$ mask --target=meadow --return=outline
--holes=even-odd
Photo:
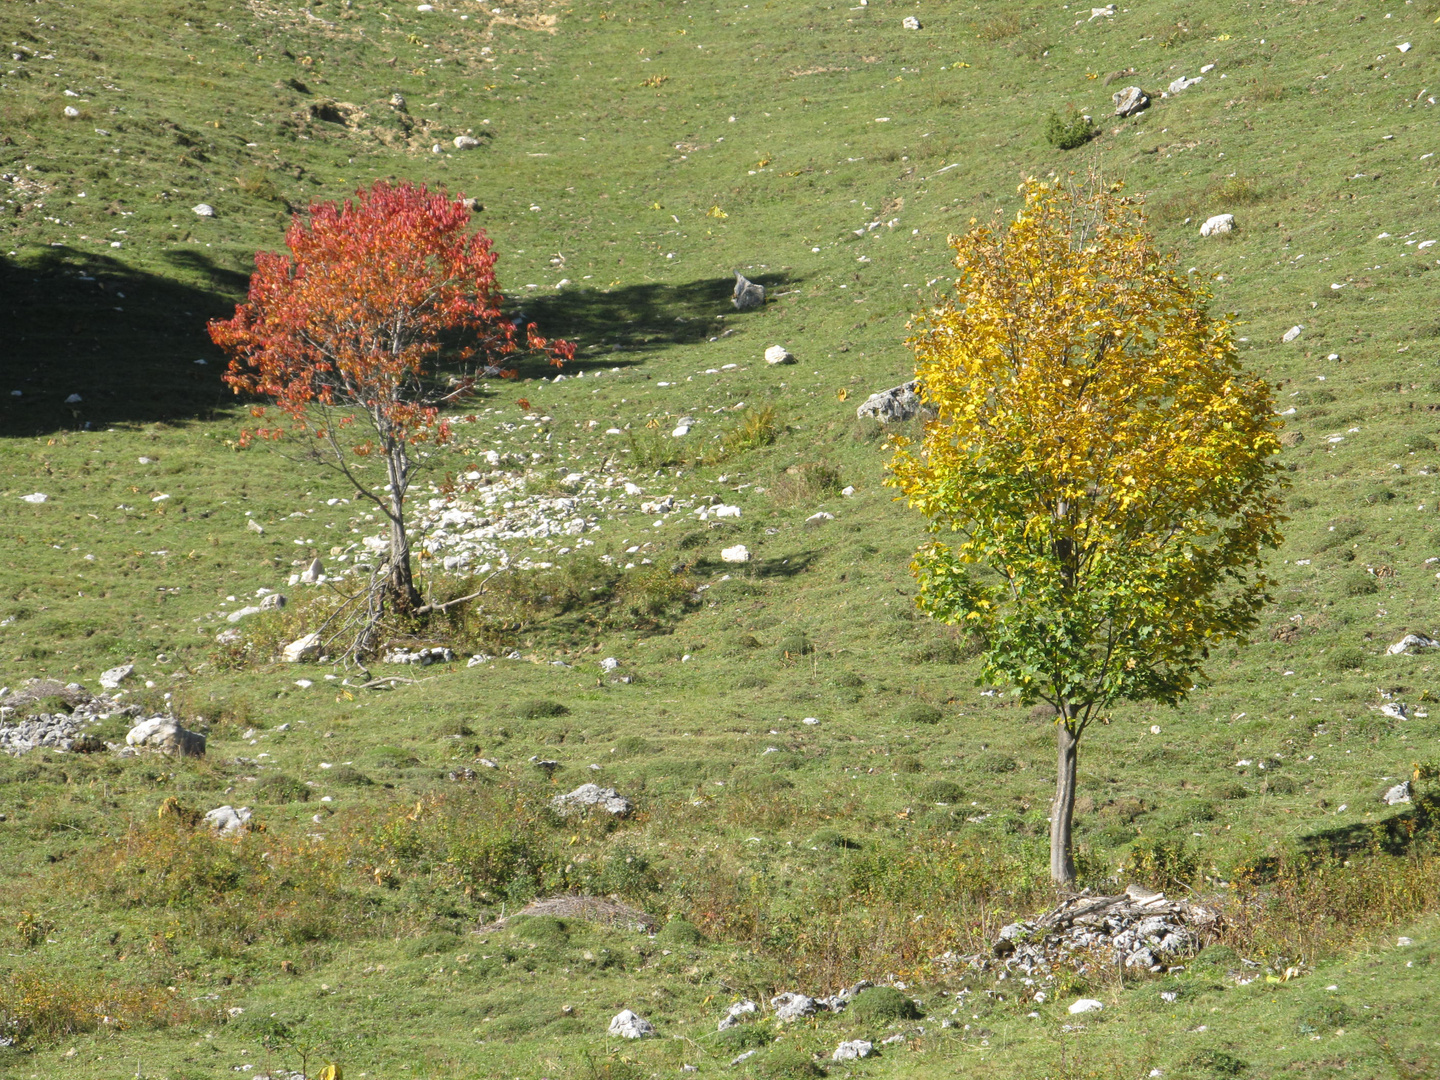
[[[643,1078],[695,1070],[724,1076],[1425,1077],[1440,1069],[1429,1009],[1440,950],[1435,658],[1386,651],[1408,633],[1434,633],[1440,512],[1440,179],[1436,0],[1160,0],[1128,9],[1030,3],[633,0],[632,4],[225,0],[15,1],[0,8],[0,322],[0,687],[45,678],[97,691],[100,671],[133,662],[123,699],[207,734],[203,759],[47,752],[0,757],[0,1074],[21,1077],[313,1077],[331,1060],[349,1077]],[[1126,706],[1080,744],[1080,885],[1105,893],[1140,883],[1221,911],[1214,939],[1178,973],[1105,968],[1003,980],[954,959],[988,951],[1002,926],[1055,905],[1045,863],[1055,739],[1050,719],[975,681],[979,643],[916,612],[909,560],[926,531],[885,485],[888,431],[855,406],[911,375],[911,320],[946,294],[950,234],[1014,211],[1021,178],[1096,172],[1143,196],[1158,241],[1236,318],[1244,362],[1277,384],[1291,488],[1274,600],[1251,644],[1217,652],[1205,683],[1178,709]],[[503,558],[514,566],[454,618],[392,626],[389,647],[449,646],[453,664],[280,664],[278,648],[307,629],[378,528],[348,484],[240,435],[254,420],[226,388],[204,325],[242,299],[255,250],[278,248],[292,213],[388,176],[473,197],[514,312],[578,346],[561,378],[538,366],[487,384],[414,498],[426,597],[462,596]],[[864,979],[902,989],[924,1018],[849,1011],[782,1025],[764,1004],[781,991],[830,994]],[[610,896],[649,917],[655,933],[568,916],[509,917],[539,896]],[[628,818],[560,817],[548,800],[592,780],[634,801]],[[248,833],[218,838],[195,818],[222,804],[252,809]],[[1099,128],[1081,147],[1059,150],[1046,132],[1073,109]],[[768,286],[763,310],[738,314],[729,302],[734,270]],[[630,1041],[606,1035],[622,1008],[653,1022],[657,1037]],[[1134,84],[1153,98],[1147,111],[1117,119],[1110,95]],[[495,533],[467,550],[445,515],[458,509]],[[748,997],[765,1006],[757,1021],[716,1032],[729,1004]],[[265,590],[287,594],[285,608],[230,619]],[[836,1044],[857,1037],[881,1052],[836,1064]],[[319,557],[333,577],[318,587],[289,580]],[[1201,239],[1201,221],[1234,213],[1234,233]],[[1412,801],[1388,806],[1382,793],[1409,778]],[[124,718],[96,730],[123,743]],[[776,343],[797,362],[766,365]],[[1106,1008],[1072,1017],[1079,996]]]

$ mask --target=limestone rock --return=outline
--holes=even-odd
[[[204,756],[207,741],[204,736],[184,728],[171,718],[162,716],[145,720],[134,726],[126,735],[126,745],[138,748],[146,748],[180,756]]]
[[[1077,1015],[1094,1012],[1098,1012],[1104,1010],[1104,1004],[1098,1000],[1085,998],[1081,998],[1072,1003],[1068,1008],[1068,1012],[1072,1015]]]
[[[1303,324],[1296,324],[1284,333],[1281,339],[1283,343],[1289,343],[1297,339],[1304,329]]]
[[[473,149],[480,146],[480,141],[469,135],[459,135],[453,140],[453,144],[457,150],[466,150]]]
[[[751,556],[746,546],[742,544],[722,549],[721,554],[722,561],[730,563],[744,563],[749,561]]]
[[[1440,648],[1440,642],[1425,635],[1415,634],[1407,634],[1400,640],[1387,648],[1387,654],[1392,655],[1410,654],[1414,649],[1423,649]]]
[[[817,1008],[817,1002],[809,996],[794,992],[787,992],[775,996],[770,1001],[770,1005],[775,1011],[775,1018],[782,1022],[792,1022],[799,1019],[815,1015]]]
[[[603,788],[593,783],[587,783],[566,794],[558,795],[551,799],[551,806],[562,816],[585,811],[592,807],[598,807],[617,817],[627,816],[633,810],[633,804],[627,799],[619,794],[612,788]]]
[[[247,529],[263,536],[265,530],[264,528],[259,522],[252,518],[247,519]]]
[[[1386,805],[1393,806],[1411,802],[1411,785],[1409,781],[1405,781],[1390,788],[1382,795],[1381,799]]]
[[[297,639],[286,645],[282,652],[282,661],[289,663],[295,663],[311,660],[319,656],[321,645],[320,635],[312,633]]]
[[[718,1030],[725,1031],[740,1024],[743,1018],[756,1014],[759,1007],[753,1000],[745,999],[734,1003],[728,1009],[726,1015],[719,1023]]]
[[[907,16],[902,21],[903,28],[909,30],[921,30],[921,25],[917,17],[911,16]]]
[[[1180,93],[1192,86],[1203,80],[1203,76],[1197,76],[1192,78],[1188,78],[1181,76],[1172,81],[1167,88],[1167,94],[1174,95]]]
[[[231,623],[237,623],[250,616],[258,613],[263,609],[259,606],[253,605],[247,605],[228,614],[227,621]]]
[[[733,292],[732,303],[738,311],[747,311],[762,307],[765,302],[765,286],[750,281],[736,270],[735,275],[736,280]]]
[[[764,357],[768,365],[781,365],[795,362],[794,356],[782,345],[773,345],[765,351]]]
[[[654,1027],[648,1020],[627,1009],[614,1016],[609,1024],[608,1033],[612,1036],[629,1039],[637,1039],[656,1034]]]
[[[325,572],[323,561],[317,556],[302,573],[300,579],[302,583],[311,584],[317,583],[323,579]]]
[[[208,812],[204,816],[204,820],[222,835],[234,834],[242,831],[251,818],[251,812],[248,807],[234,808],[228,805],[224,805]]]
[[[265,596],[261,601],[260,606],[261,610],[278,610],[286,606],[288,602],[287,598],[282,594],[276,593],[272,593]]]
[[[206,218],[213,218],[217,216],[214,208],[209,204],[202,202],[192,207],[192,212],[198,216]]]
[[[832,1060],[839,1062],[848,1061],[869,1057],[873,1051],[873,1044],[868,1041],[859,1039],[840,1043],[832,1055]]]
[[[1148,97],[1139,86],[1129,86],[1113,94],[1112,98],[1115,108],[1115,116],[1120,117],[1128,117],[1136,114],[1147,108],[1150,102]]]
[[[1235,228],[1235,220],[1233,214],[1225,213],[1210,217],[1201,225],[1200,232],[1201,237],[1208,237],[1232,233]]]
[[[99,677],[100,684],[104,689],[111,690],[118,688],[134,671],[134,664],[127,663],[105,670]]]
[[[936,413],[933,407],[923,403],[918,393],[919,383],[917,379],[873,394],[857,408],[857,418],[873,417],[883,423],[896,423],[908,421],[918,416],[928,419],[934,419]]]

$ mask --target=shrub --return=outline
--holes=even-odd
[[[833,680],[835,686],[845,688],[854,688],[858,689],[864,685],[864,679],[858,674],[847,670],[836,675]]]
[[[513,923],[513,931],[516,937],[535,944],[558,945],[563,944],[568,940],[569,932],[564,922],[556,917],[545,915],[517,917]]]
[[[683,463],[685,459],[682,450],[682,443],[662,430],[648,427],[629,431],[626,435],[627,448],[631,458],[627,464],[632,468],[653,469],[665,468]]]
[[[932,725],[942,721],[944,714],[940,709],[927,703],[917,701],[902,707],[895,717],[899,723],[909,725]]]
[[[716,1040],[717,1044],[725,1048],[727,1052],[740,1052],[768,1047],[774,1040],[774,1034],[768,1025],[763,1023],[750,1023],[738,1025],[720,1033]]]
[[[1052,112],[1047,120],[1045,136],[1048,143],[1061,150],[1071,150],[1084,145],[1099,134],[1099,129],[1090,117],[1079,113],[1071,106],[1063,117],[1058,113]]]
[[[716,464],[732,456],[772,444],[778,436],[778,428],[774,406],[765,406],[761,408],[749,410],[737,424],[723,432],[712,449],[706,454],[704,459],[707,464]]]
[[[699,929],[691,923],[683,919],[671,919],[660,932],[657,936],[658,940],[670,944],[684,947],[697,946],[705,943],[706,939]]]
[[[763,1057],[757,1071],[766,1080],[803,1080],[803,1078],[822,1077],[827,1074],[802,1048],[786,1045],[772,1050]]]
[[[999,752],[991,752],[984,755],[978,760],[977,765],[980,771],[995,774],[1003,774],[1015,771],[1019,764],[1009,755]]]
[[[1208,1048],[1196,1052],[1186,1059],[1184,1065],[1211,1077],[1224,1078],[1239,1076],[1249,1068],[1248,1063],[1224,1050]]]
[[[843,486],[839,470],[826,462],[809,462],[789,466],[771,487],[771,495],[779,506],[791,506],[824,498],[838,493]]]
[[[562,704],[553,701],[541,699],[535,699],[519,703],[515,709],[515,714],[518,718],[528,720],[557,717],[567,715],[570,710]]]
[[[1202,949],[1191,961],[1192,965],[1208,967],[1220,970],[1227,970],[1240,965],[1240,959],[1238,953],[1233,949],[1225,945],[1215,944]]]
[[[857,1021],[880,1024],[896,1021],[916,1020],[922,1018],[923,1014],[915,1002],[896,989],[889,987],[871,987],[860,992],[846,1011]]]
[[[335,784],[349,786],[368,786],[373,784],[373,780],[358,770],[350,766],[341,765],[329,770],[326,775],[331,782]]]
[[[1378,583],[1374,575],[1361,571],[1356,571],[1345,578],[1342,582],[1342,591],[1345,596],[1353,597],[1372,595],[1378,591]]]

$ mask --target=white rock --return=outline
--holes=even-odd
[[[1408,654],[1412,649],[1419,649],[1440,648],[1440,642],[1425,635],[1413,634],[1408,634],[1400,640],[1387,648],[1387,654],[1392,655]]]
[[[1226,213],[1213,216],[1207,219],[1200,228],[1200,236],[1205,237],[1228,234],[1234,231],[1235,225],[1234,215]]]
[[[619,661],[613,657],[608,657],[600,660],[600,666],[602,671],[607,673],[616,670],[619,666]]]
[[[1203,80],[1203,77],[1199,76],[1192,78],[1186,78],[1182,76],[1172,81],[1167,88],[1167,92],[1172,95],[1177,94],[1185,90]]]
[[[249,605],[230,613],[227,617],[227,621],[231,623],[237,623],[245,618],[258,613],[263,609],[259,606]]]
[[[126,734],[126,742],[128,746],[149,748],[185,756],[201,756],[205,754],[206,737],[184,728],[171,718],[162,716],[141,721]]]
[[[857,408],[857,418],[873,417],[884,423],[904,422],[918,416],[933,420],[935,414],[934,409],[922,403],[918,393],[919,380],[913,380],[904,384],[873,394]]]
[[[68,118],[76,118],[80,116],[79,110],[72,106],[66,105],[63,110],[64,115]]]
[[[1216,65],[1213,62],[1205,65],[1200,68],[1200,74],[1203,75],[1208,74],[1208,72],[1214,69]]]
[[[768,365],[779,365],[795,362],[795,357],[782,345],[773,345],[765,351],[764,357]]]
[[[255,519],[251,518],[247,520],[247,530],[252,531],[258,534],[263,535],[265,531],[264,527],[258,523]]]
[[[48,497],[45,493],[36,492],[21,497],[22,501],[33,504],[40,504],[46,502]]]
[[[907,16],[902,21],[903,28],[910,30],[917,30],[921,29],[921,25],[918,19],[913,16]]]
[[[282,651],[282,661],[289,663],[295,663],[311,660],[318,656],[321,648],[321,640],[318,634],[312,633],[303,636],[287,644]]]
[[[103,689],[111,690],[118,688],[134,671],[134,664],[127,663],[103,671],[98,679]]]
[[[476,148],[480,145],[480,141],[468,135],[461,135],[456,137],[453,141],[455,148],[459,150],[467,150]]]
[[[873,1050],[873,1044],[865,1040],[853,1040],[840,1043],[832,1055],[832,1060],[839,1062],[854,1060],[870,1056]]]
[[[317,583],[323,579],[325,573],[324,566],[320,558],[317,556],[302,573],[300,578],[301,582],[310,584]]]
[[[853,497],[857,490],[852,486],[847,486],[841,489],[841,495],[845,497]]]
[[[65,400],[65,404],[76,404],[80,403],[84,400],[81,395],[77,393],[71,393]]]
[[[1144,110],[1149,104],[1149,98],[1139,86],[1131,86],[1123,89],[1113,94],[1112,98],[1115,108],[1115,115],[1119,117],[1128,117]]]
[[[598,807],[617,817],[627,816],[633,808],[633,804],[627,799],[619,794],[612,788],[603,788],[593,783],[587,783],[566,794],[558,795],[551,799],[551,806],[562,816],[583,811],[591,807]]]
[[[775,1011],[775,1019],[785,1023],[814,1015],[818,1009],[815,999],[801,993],[785,992],[771,998],[770,1005]]]
[[[1116,9],[1114,3],[1104,7],[1091,9],[1090,21],[1100,17],[1113,17],[1116,13]]]
[[[711,512],[715,517],[722,518],[739,518],[741,515],[741,508],[737,506],[724,504],[714,506]]]
[[[1411,43],[1405,42],[1396,46],[1398,50],[1403,53],[1408,53],[1412,47]]]
[[[236,808],[226,805],[207,812],[204,816],[205,821],[222,834],[232,834],[241,831],[251,818],[251,811],[246,807]]]
[[[611,1021],[608,1028],[608,1033],[613,1036],[629,1039],[636,1039],[655,1034],[655,1029],[651,1023],[628,1009],[616,1015]]]
[[[749,561],[751,557],[750,553],[745,545],[742,544],[722,549],[721,554],[722,561],[730,563],[744,563]]]
[[[758,1012],[758,1005],[753,1001],[746,999],[732,1004],[727,1011],[726,1015],[718,1024],[718,1031],[724,1031],[736,1026],[743,1022],[741,1018]]]
[[[476,667],[491,661],[493,657],[483,654],[476,654],[471,656],[467,662],[467,667]]]
[[[1293,326],[1282,335],[1282,342],[1287,343],[1291,342],[1298,338],[1304,329],[1303,323]]]
[[[1380,707],[1381,714],[1394,719],[1406,719],[1407,710],[1403,702],[1385,702]]]
[[[1068,1012],[1073,1015],[1102,1011],[1105,1005],[1098,1000],[1085,998],[1081,998],[1072,1003],[1068,1008]]]
[[[819,524],[828,521],[834,520],[834,515],[824,511],[819,511],[806,519],[807,523],[812,523]]]
[[[202,202],[192,207],[192,212],[196,215],[201,217],[210,218],[216,217],[216,210],[209,204]]]
[[[1392,806],[1411,802],[1411,786],[1409,781],[1405,781],[1388,789],[1382,796],[1382,801],[1387,805]]]

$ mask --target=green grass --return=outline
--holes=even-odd
[[[0,685],[42,675],[86,683],[121,660],[138,665],[129,696],[209,731],[203,761],[42,753],[0,761],[1,1005],[29,1025],[0,1068],[18,1076],[199,1078],[339,1057],[349,1076],[650,1077],[691,1065],[732,1076],[803,1075],[843,1039],[925,1030],[834,1076],[1122,1076],[1429,1075],[1440,1053],[1419,1004],[1435,996],[1437,852],[1429,804],[1385,808],[1378,793],[1436,755],[1434,662],[1384,653],[1405,632],[1434,633],[1437,479],[1436,289],[1436,180],[1434,4],[1159,3],[1089,20],[1089,5],[690,4],[383,6],[368,1],[12,4],[1,10],[0,102],[1,244]],[[1001,925],[1054,902],[1043,872],[1054,737],[1048,720],[973,685],[978,644],[917,616],[907,566],[922,526],[883,489],[883,439],[854,406],[907,376],[906,321],[945,288],[948,234],[1013,207],[1019,177],[1093,165],[1146,197],[1156,233],[1240,320],[1245,360],[1279,384],[1294,488],[1274,603],[1250,648],[1217,652],[1207,682],[1179,711],[1127,707],[1083,743],[1077,835],[1085,884],[1189,886],[1227,910],[1221,945],[1180,975],[1073,978],[1049,995],[948,970],[934,957],[983,949]],[[393,175],[477,197],[514,309],[580,346],[564,381],[493,382],[432,479],[477,468],[491,449],[530,466],[529,493],[566,498],[571,472],[617,480],[583,555],[493,581],[482,606],[451,624],[397,628],[395,643],[521,658],[373,671],[416,681],[360,690],[337,668],[271,664],[274,646],[305,628],[315,591],[284,584],[317,554],[333,567],[375,529],[350,491],[272,451],[236,448],[249,416],[224,390],[203,323],[241,299],[253,251],[280,246],[289,211]],[[729,1040],[714,1030],[730,1001],[795,989],[826,994],[862,979],[903,982],[927,1019],[868,1024],[846,1013]],[[566,919],[493,924],[535,896],[572,889],[619,897],[668,927],[657,938]],[[266,831],[221,843],[156,814],[169,797],[191,810],[247,804]],[[544,801],[591,779],[636,801],[629,819],[553,818]],[[226,617],[265,587],[290,594],[290,606],[243,622],[248,647],[216,643]],[[641,513],[638,503],[674,492],[740,506],[739,519]],[[1045,120],[1076,110],[1102,128],[1081,150],[1050,147]],[[651,1018],[662,1038],[620,1046],[603,1033],[621,1007]],[[737,268],[770,290],[764,311],[736,314],[728,301]],[[1135,83],[1155,99],[1137,118],[1111,118],[1110,93]],[[420,573],[436,597],[474,591],[435,558]],[[1064,1006],[1081,994],[1107,1002],[1078,1029]],[[1237,232],[1202,242],[1199,222],[1234,212]],[[1163,100],[1166,85],[1213,62],[1203,82]],[[766,367],[770,344],[784,344],[798,363]],[[1410,705],[1403,721],[1377,712],[1386,695]],[[726,564],[719,551],[741,542],[752,561]]]

